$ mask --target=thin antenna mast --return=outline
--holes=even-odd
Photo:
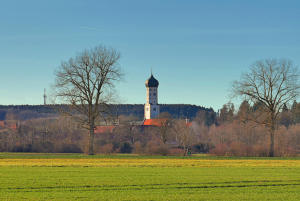
[[[46,90],[44,87],[44,96],[43,94],[44,100],[44,105],[48,104],[46,102],[47,99]]]

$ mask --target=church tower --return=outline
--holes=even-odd
[[[153,119],[158,118],[160,111],[160,109],[158,103],[158,90],[159,83],[154,77],[151,72],[151,75],[149,79],[145,81],[146,91],[146,103],[144,109],[144,118],[147,119]]]

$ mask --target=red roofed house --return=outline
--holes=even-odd
[[[96,126],[95,130],[95,134],[108,133],[112,133],[114,129],[116,126]]]
[[[0,121],[0,128],[10,129],[16,131],[18,126],[17,127],[17,123],[14,121]]]
[[[4,128],[5,126],[5,122],[4,121],[0,121],[0,127]]]
[[[157,126],[159,127],[163,125],[167,120],[168,119],[145,119],[143,123],[144,126]]]
[[[7,127],[13,130],[17,130],[17,124],[15,123],[11,124],[10,123]]]

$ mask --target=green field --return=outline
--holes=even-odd
[[[234,158],[203,156],[196,156],[187,158],[181,157],[165,157],[126,155],[118,155],[106,156],[100,155],[90,156],[75,154],[16,154],[0,153],[0,200],[7,200],[300,200],[300,160],[296,158]]]

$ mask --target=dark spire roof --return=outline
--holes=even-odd
[[[152,74],[151,72],[151,75],[149,79],[148,80],[147,79],[145,83],[146,87],[158,87],[159,85],[158,79],[157,81]]]

